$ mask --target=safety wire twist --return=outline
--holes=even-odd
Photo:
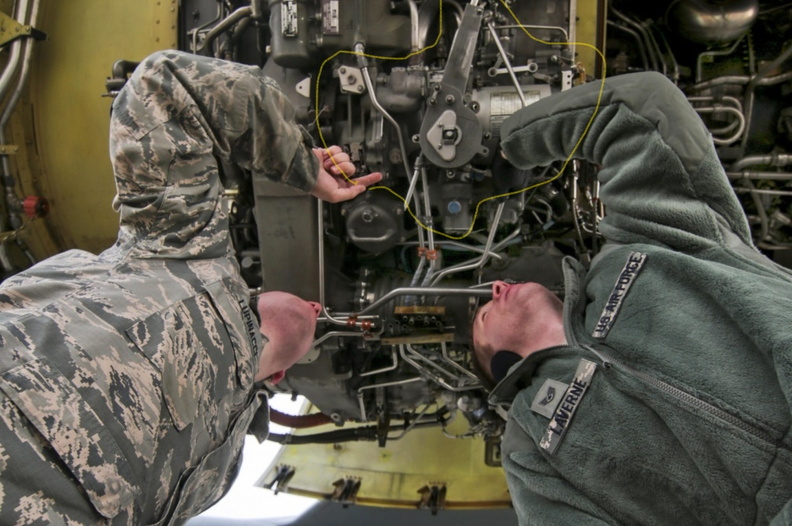
[[[428,231],[452,240],[461,240],[467,237],[472,233],[481,205],[489,201],[520,194],[550,183],[558,179],[564,172],[585,138],[599,110],[606,79],[607,64],[603,53],[594,45],[583,42],[550,42],[537,38],[528,31],[508,5],[505,0],[498,0],[526,35],[534,41],[544,45],[563,45],[580,46],[590,48],[599,56],[602,63],[602,77],[595,108],[581,135],[560,169],[554,176],[548,179],[514,191],[498,194],[481,199],[476,205],[472,221],[466,232],[458,236],[451,235],[428,226],[421,221],[410,208],[404,197],[388,187],[382,185],[369,187],[368,191],[375,190],[386,190],[403,202],[408,213],[418,225]],[[350,184],[359,184],[343,171],[329,152],[329,148],[319,125],[319,85],[323,70],[326,64],[342,54],[355,55],[373,59],[397,61],[406,60],[433,48],[439,43],[443,29],[443,0],[439,0],[438,31],[435,41],[431,45],[402,57],[391,57],[381,56],[350,50],[340,50],[322,62],[317,75],[315,94],[316,111],[315,124],[322,144],[334,165]]]

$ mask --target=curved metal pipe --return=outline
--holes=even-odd
[[[731,47],[725,50],[713,51],[708,51],[700,53],[697,58],[695,82],[700,83],[703,75],[703,57],[727,56],[732,54],[742,42],[744,37],[741,37],[735,41]]]
[[[423,381],[423,378],[419,376],[402,380],[386,382],[360,387],[357,392],[357,396],[359,404],[359,408],[361,413],[361,421],[365,422],[367,421],[365,403],[363,399],[364,397],[363,391],[372,389],[397,386],[417,382]]]
[[[23,48],[21,66],[17,78],[17,82],[9,100],[4,107],[2,115],[0,118],[0,133],[3,133],[20,98],[29,73],[34,39],[28,37],[23,43]],[[33,6],[31,10],[29,22],[26,25],[35,25],[37,21],[40,0],[34,0]],[[6,93],[2,93],[0,97],[4,97]],[[0,138],[4,145],[4,138]],[[7,160],[6,155],[3,160]]]
[[[236,23],[245,18],[252,16],[254,10],[249,6],[238,8],[209,31],[204,41],[196,52],[203,52],[207,50],[211,51],[211,47],[218,36],[225,32]]]
[[[506,202],[505,200],[498,205],[485,247],[481,257],[474,261],[469,263],[464,263],[451,267],[449,267],[438,273],[432,283],[433,286],[440,282],[444,277],[453,273],[481,268],[488,260],[494,238]]]
[[[18,39],[11,42],[11,49],[8,62],[0,78],[0,100],[6,97],[7,91],[12,80],[17,75],[19,64],[19,58],[21,54],[21,48],[28,39]],[[28,14],[29,0],[21,0],[17,6],[15,16],[15,20],[22,25],[26,25]]]
[[[637,44],[638,48],[643,64],[644,70],[649,70],[649,64],[647,56],[645,50],[644,45],[638,33],[631,29],[621,24],[619,24],[612,20],[608,20],[607,23],[608,26],[618,29],[632,36],[635,40]]]
[[[365,51],[365,47],[360,43],[355,45],[355,51],[359,54],[358,58],[361,63],[363,76],[372,104],[383,116],[387,120],[392,124],[396,132],[399,144],[406,176],[410,178],[410,169],[408,163],[407,151],[405,145],[401,128],[397,121],[383,108],[377,99],[375,91],[368,68],[367,59],[362,55]]]
[[[458,392],[481,388],[481,384],[478,382],[469,385],[453,386],[437,374],[434,373],[407,355],[408,350],[416,358],[430,366],[450,376],[454,376],[435,363],[421,355],[408,344],[406,345],[400,345],[400,354],[403,360],[414,367],[421,373],[445,389],[452,392]]]
[[[790,44],[781,53],[778,57],[764,67],[752,77],[748,85],[745,97],[746,101],[746,108],[745,117],[749,128],[751,123],[754,103],[754,91],[757,86],[762,85],[761,83],[767,76],[784,62],[792,56],[792,44]],[[744,148],[747,145],[748,137],[746,133],[741,143]]]
[[[17,39],[11,43],[12,49],[6,68],[0,78],[0,100],[5,99],[8,93],[10,83],[16,76],[16,86],[5,104],[0,121],[0,144],[6,144],[6,137],[5,130],[22,93],[23,89],[28,77],[34,40],[33,38]],[[16,230],[22,226],[22,219],[14,209],[14,201],[18,199],[15,192],[15,179],[12,174],[10,161],[7,155],[2,155],[3,181],[4,188],[3,197],[12,229]],[[31,8],[29,0],[23,0],[18,6],[16,19],[20,24],[35,26],[37,22],[40,0],[34,0]],[[13,267],[4,244],[0,248],[0,263],[5,271],[11,271]],[[24,250],[31,263],[35,263],[35,259],[29,251]],[[5,218],[0,218],[0,230],[5,230]]]
[[[663,75],[667,75],[668,71],[667,65],[661,49],[655,38],[650,26],[646,23],[640,24],[643,29],[644,28],[648,46],[655,52],[659,62],[661,66],[661,70]]]
[[[387,372],[394,370],[398,367],[398,357],[395,348],[392,348],[391,355],[392,364],[388,366],[358,374],[359,377],[363,377],[370,376]]]
[[[632,27],[645,41],[647,54],[651,64],[651,69],[656,71],[659,69],[656,57],[645,33],[644,29],[641,25],[622,13],[611,6],[610,11],[625,23]]]
[[[694,108],[696,112],[702,114],[725,113],[730,113],[736,116],[738,125],[737,131],[730,137],[724,139],[718,138],[713,135],[712,139],[715,144],[720,145],[728,145],[738,140],[745,130],[746,126],[745,117],[742,112],[735,108],[724,106],[718,107],[715,106],[711,107],[696,107]]]
[[[748,166],[767,165],[778,167],[787,166],[792,164],[792,154],[769,154],[767,155],[761,155],[749,156],[739,160],[730,167],[731,171],[737,172]]]
[[[691,91],[701,91],[706,90],[726,84],[745,85],[751,82],[752,77],[746,76],[723,76],[707,81],[698,83],[687,88]],[[792,80],[792,71],[769,77],[763,78],[756,82],[757,86],[770,86],[785,82]]]

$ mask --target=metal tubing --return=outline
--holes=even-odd
[[[406,355],[408,351],[421,361],[450,376],[455,376],[450,373],[433,362],[414,351],[408,343],[407,345],[400,345],[400,354],[403,360],[411,365],[445,389],[454,392],[458,392],[476,389],[482,387],[479,383],[472,385],[453,386],[444,379],[430,371]]]
[[[734,180],[752,179],[753,180],[784,181],[792,181],[792,172],[777,172],[755,171],[742,171],[740,172],[726,172],[729,179]]]
[[[421,41],[419,22],[419,11],[415,0],[408,0],[411,23],[411,52],[418,52],[421,48],[420,39]]]
[[[392,290],[361,311],[359,315],[365,314],[375,309],[399,296],[408,295],[448,296],[474,296],[487,297],[491,296],[491,290],[481,290],[461,288],[436,288],[430,287],[426,288],[414,287],[403,287]]]
[[[514,85],[521,102],[522,107],[526,107],[528,104],[518,79],[517,78],[508,56],[495,29],[494,23],[490,21],[487,26],[494,41],[506,68]]]
[[[529,25],[522,25],[512,24],[510,25],[502,25],[498,27],[501,29],[533,29],[550,30],[559,31],[563,34],[564,38],[564,43],[569,42],[570,39],[567,30],[562,27],[558,26]]]
[[[736,40],[732,46],[729,49],[720,51],[709,51],[703,52],[698,55],[697,60],[695,82],[697,83],[701,82],[703,73],[702,71],[703,67],[703,57],[708,56],[712,57],[719,56],[727,56],[733,53],[741,43],[744,37],[744,36]]]
[[[395,348],[392,348],[391,354],[392,364],[388,366],[378,369],[365,372],[358,375],[359,377],[363,377],[370,376],[394,370],[398,367],[398,357]]]
[[[767,165],[778,167],[792,165],[792,154],[771,154],[767,155],[759,155],[746,157],[736,162],[730,167],[731,171],[737,172],[748,166]]]
[[[421,176],[424,202],[425,222],[427,227],[427,233],[428,249],[429,253],[433,255],[432,258],[427,257],[430,261],[426,274],[421,284],[422,288],[428,286],[431,279],[437,269],[438,262],[436,258],[436,251],[433,228],[433,221],[431,215],[431,206],[429,194],[429,188],[426,168],[422,165],[421,170]]]
[[[382,387],[388,387],[412,383],[424,380],[420,377],[411,378],[397,381],[387,382],[360,387],[357,395],[359,403],[359,407],[361,412],[361,422],[367,422],[365,403],[363,399],[364,395],[362,391]]]
[[[369,95],[372,104],[383,116],[387,120],[393,125],[398,139],[399,144],[406,176],[410,178],[410,169],[408,163],[407,151],[405,145],[401,128],[392,116],[381,105],[377,99],[373,83],[369,72],[366,58],[362,55],[365,51],[364,45],[358,43],[355,47],[356,53],[359,53],[358,57],[359,61],[363,64],[362,71],[363,76]]]
[[[723,139],[717,138],[713,136],[713,143],[720,145],[728,145],[738,140],[745,130],[746,128],[745,116],[738,109],[724,106],[725,107],[694,107],[695,111],[700,114],[711,113],[730,113],[736,116],[738,125],[738,130],[730,137]]]
[[[634,28],[646,43],[645,47],[650,63],[652,70],[658,70],[658,64],[652,48],[644,31],[644,28],[638,23],[628,17],[611,6],[610,8],[611,12],[617,16],[621,20],[630,26]]]
[[[236,10],[210,30],[197,52],[202,52],[206,50],[210,51],[215,39],[239,21],[252,15],[253,11],[249,5]]]
[[[410,179],[410,183],[404,201],[404,210],[409,206],[409,201],[412,199],[420,172],[420,166],[422,163],[422,155],[420,155],[416,161],[415,166],[412,177]],[[418,212],[416,209],[416,215],[420,217]],[[420,228],[418,232],[421,232]]]
[[[689,90],[694,91],[702,91],[726,84],[745,85],[751,82],[751,77],[747,76],[723,76],[707,81],[698,83],[690,87]],[[766,77],[759,80],[756,84],[758,86],[770,86],[785,82],[792,80],[792,71],[770,77]]]
[[[645,70],[649,70],[649,63],[644,47],[643,43],[640,36],[633,30],[623,25],[619,24],[612,20],[608,20],[607,25],[625,32],[632,36],[636,41],[638,45],[638,49],[642,59]]]
[[[764,67],[752,77],[748,84],[745,96],[746,102],[746,106],[745,117],[748,129],[750,128],[753,113],[754,99],[754,93],[755,89],[767,76],[784,62],[792,56],[792,45],[788,45],[781,53],[778,57]],[[744,148],[747,144],[749,135],[745,134],[741,143]]]
[[[319,277],[319,300],[322,310],[322,314],[317,321],[321,321],[343,326],[347,325],[345,320],[335,318],[330,314],[326,308],[326,297],[324,243],[324,227],[323,200],[317,199],[318,215],[318,255]],[[312,344],[315,346],[325,340],[321,338]]]
[[[481,254],[484,253],[484,247],[469,245],[457,241],[449,240],[444,240],[442,241],[437,241],[436,245],[443,247],[444,246],[459,248],[458,249]],[[491,252],[490,257],[500,260],[502,260],[504,256]],[[401,245],[406,245],[410,246],[415,245],[419,245],[419,242],[412,241],[410,242],[401,243]]]
[[[792,191],[775,190],[757,189],[751,189],[735,188],[735,193],[749,193],[757,195],[785,196],[792,196]]]
[[[458,364],[448,355],[448,351],[447,347],[446,342],[440,342],[443,357],[448,363],[461,372],[466,375],[473,379],[479,381],[475,374],[472,373],[468,370]]]
[[[4,99],[12,79],[16,76],[19,65],[19,59],[21,52],[21,48],[23,44],[27,39],[17,39],[11,42],[11,50],[8,62],[0,78],[0,100]],[[17,4],[16,17],[16,22],[26,26],[28,13],[29,0],[22,0]]]
[[[502,201],[497,207],[493,224],[490,229],[489,235],[482,254],[477,260],[471,263],[464,263],[451,267],[445,269],[438,273],[432,283],[433,287],[447,275],[458,272],[480,268],[487,262],[497,228],[506,202]]]

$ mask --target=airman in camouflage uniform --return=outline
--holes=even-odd
[[[110,150],[117,187],[114,207],[120,214],[120,232],[116,244],[98,256],[77,249],[55,256],[4,282],[0,294],[0,524],[178,524],[208,507],[224,494],[237,469],[244,436],[249,430],[263,440],[267,430],[266,396],[254,387],[265,337],[259,332],[230,242],[217,158],[232,162],[254,173],[327,198],[336,189],[328,188],[327,170],[338,172],[306,147],[302,130],[292,122],[292,107],[278,89],[257,68],[176,52],[160,52],[143,61],[113,104]],[[329,198],[339,200],[361,192],[376,176],[345,194]]]

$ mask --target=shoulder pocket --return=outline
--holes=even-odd
[[[131,483],[136,478],[116,442],[70,381],[53,365],[45,359],[36,359],[7,371],[0,376],[0,388],[50,444],[85,490],[92,504],[103,517],[112,518],[134,501],[139,493],[139,488]]]

